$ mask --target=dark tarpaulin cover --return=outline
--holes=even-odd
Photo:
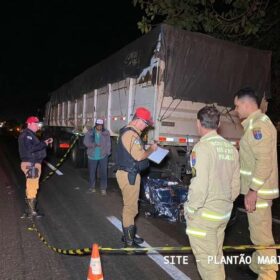
[[[165,25],[162,30],[163,38],[163,46],[162,50],[167,68],[165,75],[165,95],[180,99],[208,103],[216,103],[226,106],[232,106],[234,94],[241,88],[249,85],[255,89],[257,94],[261,99],[264,95],[268,98],[271,97],[270,88],[270,80],[271,52],[258,50],[253,48],[241,46],[227,41],[217,39],[203,34],[190,32]]]
[[[157,45],[159,36],[161,33],[161,46],[158,56],[165,61],[164,81],[165,85],[164,95],[180,99],[208,103],[217,103],[224,106],[232,106],[234,93],[244,86],[250,85],[255,89],[259,97],[265,96],[270,98],[270,74],[271,52],[245,47],[198,33],[189,32],[178,28],[163,24],[158,26],[150,32],[123,48],[113,55],[88,69],[68,83],[51,93],[51,103],[57,104],[63,101],[74,100],[84,94],[111,83],[130,77],[138,77],[144,68],[148,67]]]
[[[180,221],[184,221],[183,205],[187,198],[188,193],[188,189],[179,179],[175,178],[170,178],[160,179],[156,178],[144,177],[141,181],[142,186],[141,190],[140,201],[140,207],[144,210],[146,215],[164,218],[172,222]]]
[[[143,70],[145,68],[150,65],[150,61],[152,57],[157,44],[160,31],[160,25],[147,34],[139,38],[106,59],[95,65],[89,68],[69,82],[51,93],[51,103],[54,104],[69,100],[74,100],[87,93],[111,83],[119,81],[129,77],[130,78],[137,77]]]

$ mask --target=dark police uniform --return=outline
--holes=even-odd
[[[46,152],[47,144],[44,142],[39,140],[33,131],[27,128],[20,134],[18,141],[19,147],[19,152],[21,160],[21,169],[24,173],[26,177],[26,195],[28,202],[32,202],[35,210],[35,200],[39,186],[39,181],[41,173],[41,164],[43,160],[46,156]],[[33,174],[30,173],[32,165],[34,172]]]

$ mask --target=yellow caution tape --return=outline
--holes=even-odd
[[[40,233],[36,227],[34,223],[31,228],[30,226],[28,229],[28,230],[37,232],[38,238],[50,249],[57,253],[67,255],[74,255],[76,256],[87,255],[91,254],[91,248],[75,249],[67,249],[57,248],[48,244],[48,243],[45,239]]]
[[[49,173],[43,180],[42,178],[42,182],[46,181],[48,179],[55,173],[65,160],[67,156],[76,143],[79,137],[79,135],[76,135],[75,139],[74,140],[68,149],[62,157],[55,166],[55,169],[53,171],[49,172]]]
[[[105,253],[118,253],[127,252],[139,254],[139,253],[143,253],[143,254],[147,253],[149,254],[154,253],[158,254],[159,253],[188,253],[192,251],[191,247],[189,246],[171,247],[173,246],[153,247],[129,248],[112,248],[99,246],[99,251]],[[91,248],[67,249],[56,248],[56,247],[49,245],[45,239],[40,233],[33,223],[32,228],[28,228],[28,230],[37,232],[39,239],[50,249],[57,253],[76,256],[87,255],[91,254]],[[276,249],[280,249],[280,244],[270,245],[272,246],[258,245],[251,245],[223,246],[223,251],[242,251],[253,250]]]

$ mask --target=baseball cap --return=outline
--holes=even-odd
[[[26,123],[28,124],[35,123],[39,123],[39,119],[35,116],[31,116],[27,118]]]
[[[144,121],[147,125],[152,126],[154,124],[151,114],[151,112],[147,109],[143,107],[139,107],[136,109],[135,116],[138,118]]]
[[[103,119],[97,119],[96,122],[96,124],[101,125],[105,124],[104,123]]]

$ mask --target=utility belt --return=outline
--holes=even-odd
[[[128,173],[128,180],[130,185],[134,185],[136,180],[137,174],[141,173],[140,172],[134,169],[129,168],[125,167],[119,167],[116,169],[124,171]]]

